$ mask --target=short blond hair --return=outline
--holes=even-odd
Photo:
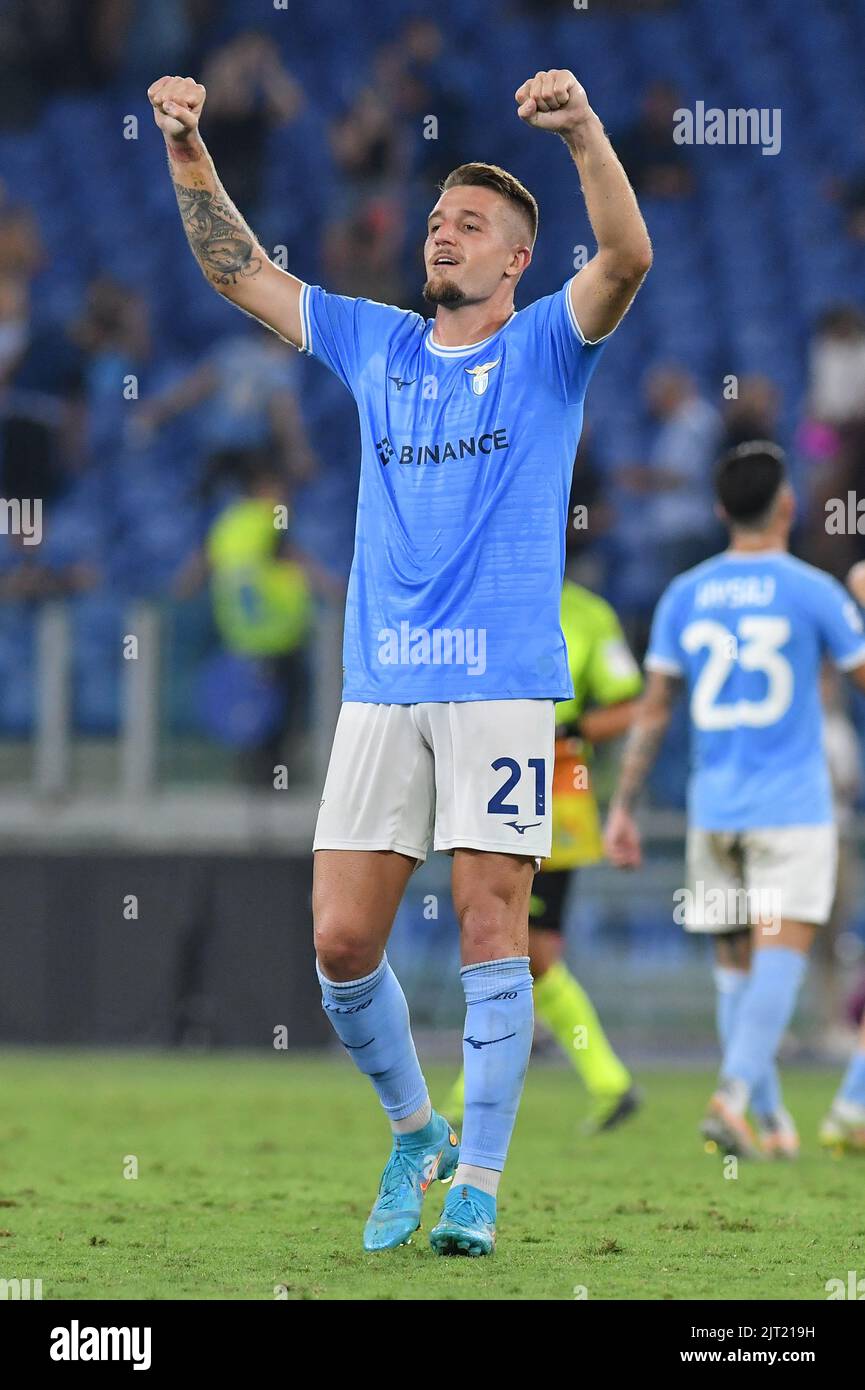
[[[457,187],[479,186],[488,188],[500,195],[517,208],[527,224],[531,234],[531,245],[533,246],[537,235],[539,216],[538,206],[535,198],[523,184],[513,175],[499,166],[481,162],[471,162],[459,166],[450,173],[439,186],[442,193]]]

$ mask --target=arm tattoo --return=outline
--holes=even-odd
[[[240,279],[252,277],[260,271],[263,263],[259,248],[252,233],[222,190],[212,191],[175,182],[175,189],[184,229],[191,248],[203,271],[213,284],[220,286],[236,285]]]
[[[642,717],[638,715],[628,737],[623,756],[618,784],[612,801],[628,810],[632,809],[655,759],[669,723],[672,706],[682,686],[681,677],[651,672],[647,689]]]
[[[636,723],[629,733],[623,756],[619,780],[613,799],[615,803],[631,811],[646,778],[654,762],[666,728],[666,724],[644,724]]]

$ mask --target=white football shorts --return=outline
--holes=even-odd
[[[688,888],[682,907],[681,923],[690,932],[723,933],[745,929],[750,922],[763,920],[775,924],[782,919],[823,926],[830,916],[836,889],[838,851],[836,826],[832,823],[746,830],[741,832],[714,832],[693,828],[688,829],[686,851]]]
[[[461,847],[544,859],[551,853],[551,790],[554,749],[554,704],[553,700],[516,699],[401,705],[345,701],[339,716],[314,837],[314,849],[394,850],[423,862],[430,849],[448,851]]]

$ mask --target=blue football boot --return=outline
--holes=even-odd
[[[412,1134],[394,1136],[394,1147],[381,1179],[378,1196],[365,1226],[363,1242],[366,1251],[389,1250],[407,1243],[420,1224],[423,1199],[432,1181],[450,1182],[459,1159],[459,1142],[456,1134],[443,1116],[433,1112],[432,1118],[422,1130]]]
[[[430,1233],[430,1243],[433,1250],[439,1255],[461,1255],[473,1257],[492,1254],[495,1246],[496,1199],[474,1187],[461,1184],[448,1193],[440,1220]]]

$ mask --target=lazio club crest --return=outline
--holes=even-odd
[[[470,368],[465,369],[471,380],[473,394],[482,395],[486,392],[489,383],[490,372],[501,362],[501,357],[493,361]]]

